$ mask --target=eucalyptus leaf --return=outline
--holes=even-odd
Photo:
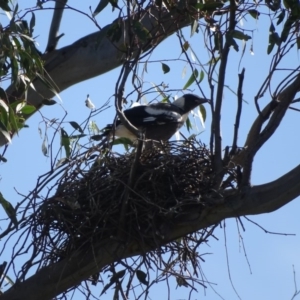
[[[45,105],[49,106],[53,105],[57,103],[56,101],[52,99],[48,99],[44,98],[42,101],[42,104]]]
[[[0,122],[0,133],[5,137],[6,141],[10,144],[12,142],[10,133],[8,132],[7,128],[3,123],[1,119]]]
[[[48,142],[47,135],[45,135],[42,145],[42,152],[44,155],[44,156],[48,157]]]
[[[194,82],[197,78],[199,74],[198,70],[196,68],[193,72],[193,73],[188,80],[184,86],[183,89],[187,89],[193,82],[194,84]]]
[[[11,220],[14,225],[18,228],[18,222],[17,220],[15,208],[11,205],[11,203],[4,198],[1,192],[0,193],[0,203],[4,209],[6,213]]]
[[[108,5],[109,1],[107,0],[100,0],[100,1],[97,6],[92,15],[93,15],[94,18],[97,14],[98,14]]]
[[[66,157],[69,158],[71,154],[71,146],[70,139],[66,131],[62,128],[61,129],[61,146],[63,146],[65,150],[66,154]]]
[[[144,272],[140,270],[136,270],[136,275],[139,281],[143,284],[147,286],[148,286],[148,281],[146,280],[147,276],[148,275]]]
[[[254,19],[258,19],[258,18],[260,14],[261,13],[254,9],[250,9],[252,10],[248,10],[248,12]]]
[[[162,64],[162,69],[164,73],[165,74],[169,72],[170,70],[170,68],[167,64],[163,63]]]
[[[74,121],[71,121],[69,122],[72,127],[76,130],[77,130],[81,133],[83,133],[84,132],[78,123]]]

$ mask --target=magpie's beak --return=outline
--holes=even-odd
[[[197,98],[197,101],[199,105],[202,104],[207,103],[211,103],[211,100],[209,99],[204,98],[200,98],[199,101]]]

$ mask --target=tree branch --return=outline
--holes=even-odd
[[[276,98],[276,100],[273,100],[268,103],[258,116],[254,122],[248,134],[247,139],[244,146],[244,150],[240,152],[237,156],[233,158],[233,162],[242,165],[248,174],[244,174],[249,176],[254,156],[257,152],[268,140],[274,133],[280,124],[285,114],[300,88],[300,73],[295,78],[293,82],[284,89]],[[266,126],[262,129],[264,123],[269,120]]]
[[[25,299],[29,300],[50,299],[86,279],[91,275],[98,272],[104,267],[114,261],[144,253],[153,250],[157,247],[158,240],[153,243],[145,243],[142,245],[135,241],[128,244],[117,241],[112,238],[96,243],[93,249],[88,249],[75,252],[72,257],[63,260],[53,265],[43,268],[34,275],[27,279],[23,282],[17,283],[1,296],[1,300],[21,300]],[[275,181],[262,185],[251,187],[246,187],[243,191],[231,190],[225,191],[224,198],[216,199],[216,201],[199,213],[193,211],[189,214],[184,214],[183,218],[176,218],[176,223],[170,224],[168,219],[168,231],[164,235],[164,239],[160,240],[160,246],[164,245],[174,240],[187,234],[216,224],[227,218],[266,213],[274,211],[288,203],[300,195],[300,164],[297,167]]]
[[[243,68],[241,73],[239,75],[238,73],[239,81],[237,93],[237,109],[234,127],[234,132],[232,146],[231,153],[235,153],[237,149],[238,134],[240,122],[241,115],[242,111],[243,97],[243,90],[242,92],[243,84],[244,80],[245,68]]]
[[[228,57],[231,45],[227,38],[225,44],[223,51],[221,53],[221,61],[219,71],[218,83],[217,90],[215,109],[213,115],[213,129],[215,146],[213,159],[214,167],[214,171],[216,174],[216,188],[220,187],[223,176],[222,147],[221,124],[220,125],[221,119],[221,111],[223,99],[223,94],[225,78],[226,70],[228,59]],[[236,4],[234,0],[230,0],[229,30],[227,34],[230,35],[235,28],[236,22]]]
[[[46,52],[50,52],[56,49],[58,41],[62,35],[58,36],[59,29],[63,13],[64,13],[64,8],[68,0],[56,0],[55,3],[55,7],[49,33],[48,42],[46,49]]]
[[[61,49],[46,53],[43,57],[45,64],[45,69],[49,76],[54,82],[59,92],[64,90],[75,84],[102,74],[114,69],[122,64],[125,58],[124,53],[121,49],[126,48],[128,34],[126,33],[127,27],[127,21],[122,19],[117,19],[111,24],[105,26],[102,30],[86,36],[80,39],[72,44]],[[147,51],[151,49],[178,30],[178,28],[183,28],[191,23],[191,19],[187,17],[175,8],[171,11],[167,11],[165,8],[160,9],[154,5],[141,13],[143,17],[140,22],[152,35],[146,43],[141,44],[136,43],[132,58],[136,56],[142,48],[143,52]],[[56,95],[39,79],[34,79],[33,84],[36,91],[30,88],[27,95],[28,103],[40,110],[44,98],[51,98]],[[122,38],[117,42],[111,42],[107,36],[108,30],[116,23],[121,26],[122,34]],[[6,91],[11,102],[14,102],[23,95],[11,85]],[[0,147],[6,144],[6,139],[0,135]]]

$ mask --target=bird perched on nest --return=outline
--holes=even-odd
[[[171,103],[156,103],[148,105],[143,105],[137,106],[124,110],[124,114],[130,123],[142,132],[143,132],[146,140],[163,141],[167,141],[181,128],[187,119],[189,112],[201,104],[209,102],[207,99],[198,97],[197,95],[191,94],[186,94]],[[113,130],[113,124],[107,125],[104,129],[103,137],[111,138],[113,135],[120,137],[126,138],[134,142],[138,137],[124,126],[118,118],[115,126],[115,130]]]

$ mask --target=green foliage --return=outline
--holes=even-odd
[[[283,9],[280,13],[277,18],[278,18],[278,20],[276,24],[278,25],[282,22],[285,17],[286,11]]]
[[[74,129],[79,131],[79,132],[83,133],[83,131],[79,124],[78,123],[74,121],[71,121],[69,122],[70,124]]]
[[[273,11],[278,11],[276,10],[280,9],[281,4],[281,0],[265,0],[265,3],[269,9]]]
[[[191,26],[191,36],[190,34],[191,38],[193,36],[195,32],[198,32],[198,26],[199,28],[198,20],[194,20],[194,21]]]
[[[12,10],[9,6],[9,4],[8,6],[9,0],[0,0],[0,8],[4,10],[4,11],[8,11],[8,12]]]
[[[100,141],[103,137],[102,135],[96,134],[97,135],[93,135],[89,138],[92,140],[96,141]]]
[[[251,9],[252,10],[248,10],[248,12],[250,15],[251,16],[255,19],[259,19],[258,18],[260,14],[257,10]]]
[[[21,109],[21,113],[25,115],[29,115],[35,112],[36,110],[36,108],[34,106],[25,104]]]
[[[245,34],[241,31],[237,30],[233,30],[231,33],[233,38],[234,38],[247,41],[250,39],[252,38],[249,35]]]
[[[226,42],[230,45],[228,46],[232,46],[234,50],[238,52],[239,51],[239,47],[236,41],[235,40],[232,32],[228,32],[227,34],[226,32]]]
[[[187,118],[186,122],[186,126],[189,133],[192,128],[192,125],[190,120],[191,119]]]
[[[275,44],[279,45],[280,43],[280,39],[278,34],[275,30],[275,28],[272,22],[269,29],[269,44],[267,50],[267,54],[269,54],[271,53],[273,49]]]
[[[282,42],[286,42],[286,41],[288,37],[292,27],[295,21],[295,18],[293,16],[289,16],[291,17],[287,18],[286,22],[284,24],[283,30],[282,30],[280,39],[281,39]]]
[[[113,9],[112,10],[116,9],[114,8],[119,8],[118,4],[118,0],[100,0],[100,1],[97,6],[93,13],[93,17],[95,17],[97,15],[110,3]]]
[[[222,51],[223,47],[223,36],[222,34],[219,30],[213,33],[214,37],[214,50],[219,52]]]
[[[136,275],[139,281],[143,284],[147,286],[148,286],[149,283],[148,282],[146,279],[147,278],[147,274],[144,272],[140,270],[136,270]]]
[[[200,84],[203,80],[205,76],[205,74],[203,70],[201,70],[200,75],[199,82]]]
[[[114,11],[115,7],[116,8],[120,9],[118,5],[118,0],[109,0],[109,4],[110,3],[112,7],[112,11]]]
[[[204,106],[204,105],[200,104],[202,105],[199,106],[200,114],[202,117],[204,123],[206,121],[207,113],[206,115],[206,110]]]
[[[182,48],[182,51],[187,51],[189,48],[190,47],[189,42],[185,41],[183,45],[182,46],[183,50]]]
[[[114,21],[110,26],[107,32],[107,36],[111,41],[112,42],[117,42],[121,39],[122,35],[122,28],[118,21]]]
[[[0,8],[4,10],[9,19],[9,23],[4,27],[0,24],[0,43],[1,47],[0,56],[0,77],[1,81],[10,80],[15,89],[18,90],[18,98],[10,99],[3,89],[0,87],[0,97],[1,101],[0,116],[0,132],[4,135],[7,142],[11,142],[11,135],[18,132],[19,129],[23,128],[26,117],[36,111],[35,107],[26,103],[26,91],[29,87],[35,89],[33,82],[37,76],[51,90],[55,90],[51,81],[45,77],[43,62],[40,52],[36,49],[33,34],[36,21],[34,12],[31,16],[29,23],[25,20],[20,18],[18,4],[11,6],[11,1],[0,0]]]
[[[282,8],[281,4],[281,0],[276,0],[272,1],[266,0],[265,2],[269,9],[270,9],[277,14],[276,18],[277,20],[276,24],[276,28],[272,20],[269,29],[269,41],[267,49],[267,54],[270,54],[273,50],[275,45],[279,47],[283,43],[285,43],[294,36],[296,35],[295,43],[297,44],[297,49],[299,49],[298,44],[299,27],[300,13],[300,9],[298,1],[294,0],[283,0],[283,4],[284,8]],[[279,26],[283,21],[284,23],[283,27],[279,27]]]
[[[11,143],[11,137],[9,132],[7,128],[4,123],[0,120],[0,132],[5,138],[8,143]]]
[[[13,224],[14,224],[17,229],[18,226],[18,222],[17,220],[15,208],[11,205],[11,203],[4,198],[1,192],[0,193],[0,203],[5,211],[7,215],[11,220]]]
[[[162,63],[162,69],[164,74],[168,73],[170,71],[170,67],[166,64]]]
[[[98,14],[108,5],[109,1],[107,0],[100,0],[100,1],[97,6],[93,13],[93,17],[94,17]]]
[[[221,8],[223,7],[225,2],[212,1],[208,1],[204,3],[198,3],[193,6],[197,9],[199,9],[204,12],[209,13],[214,12],[216,9]]]
[[[48,139],[47,134],[45,134],[42,145],[42,153],[45,154],[43,155],[47,157],[48,155]]]
[[[49,106],[54,105],[57,103],[55,100],[51,99],[46,99],[46,98],[42,100],[42,104],[45,105]]]
[[[117,284],[119,280],[123,277],[124,277],[125,273],[126,273],[126,269],[124,269],[120,271],[115,273],[110,279],[110,282],[104,286],[104,287],[100,295],[100,296],[105,293],[108,289],[108,288],[114,284]]]
[[[141,42],[147,42],[148,38],[151,38],[151,34],[150,33],[142,24],[142,23],[136,20],[133,20],[132,27],[133,25],[133,30],[134,32]]]
[[[32,36],[35,24],[35,16],[33,12],[32,15],[29,27],[27,21],[18,19],[17,14],[18,6],[16,6],[11,17],[9,25],[3,28],[0,32],[0,41],[3,50],[1,54],[0,65],[0,75],[2,79],[6,78],[10,78],[12,83],[18,88],[21,82],[23,83],[25,87],[31,84],[37,73],[44,75],[43,62],[39,52],[35,46],[35,42]]]
[[[69,158],[71,154],[71,142],[70,138],[67,133],[62,127],[61,129],[61,146],[65,149],[66,157]]]
[[[26,101],[17,101],[11,104],[4,100],[0,99],[0,131],[5,137],[8,143],[12,142],[11,141],[11,133],[14,132],[18,133],[19,130],[24,127],[25,120],[24,116],[33,113],[36,109],[34,106],[26,104]]]
[[[130,147],[131,146],[133,145],[132,141],[130,139],[123,137],[121,138],[117,138],[113,141],[113,145],[123,145],[126,151],[128,151]]]
[[[198,70],[196,69],[195,69],[190,77],[184,86],[183,89],[184,90],[191,86],[195,81],[195,79],[196,81],[199,74]]]

